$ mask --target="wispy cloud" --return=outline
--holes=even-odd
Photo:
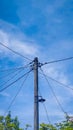
[[[9,32],[3,29],[0,29],[0,42],[1,42],[5,45],[16,51],[17,51],[22,54],[25,55],[29,56],[30,58],[31,56],[35,57],[35,55],[39,55],[38,54],[39,50],[38,52],[38,47],[35,42],[35,41],[28,39],[30,38],[26,38],[22,37],[22,39],[20,35],[17,39],[17,34],[13,35],[11,31]],[[9,54],[9,51],[5,48],[0,45],[0,51],[2,52],[3,50],[3,53],[8,52]]]
[[[3,92],[4,93],[0,93],[0,95],[6,97],[10,97],[9,93]]]

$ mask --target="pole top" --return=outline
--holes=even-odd
[[[33,58],[36,60],[37,59],[38,61],[38,57]]]
[[[38,62],[38,57],[35,57],[34,60],[34,62]]]

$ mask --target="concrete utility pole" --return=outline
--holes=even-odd
[[[34,130],[39,130],[39,102],[38,89],[38,59],[37,56],[34,60]]]

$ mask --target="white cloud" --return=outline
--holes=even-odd
[[[69,109],[68,105],[71,101],[73,96],[73,94],[72,90],[63,86],[52,80],[47,77],[49,82],[51,86],[47,86],[49,87],[48,90],[46,86],[46,91],[45,95],[46,99],[46,103],[48,110],[52,115],[53,112],[57,113],[58,110],[58,115],[56,116],[60,116],[60,114],[59,114],[61,110],[59,105],[58,102],[57,102],[55,97],[50,88],[51,87],[53,88],[53,92],[54,91],[57,98],[65,111],[68,112],[70,108]],[[46,75],[52,77],[54,79],[55,79],[60,82],[64,84],[69,85],[69,87],[73,88],[73,86],[71,86],[70,80],[68,76],[69,75],[64,73],[64,69],[63,66],[60,65],[59,67],[54,65],[50,65],[48,66],[47,66],[43,68]],[[53,109],[54,107],[54,111]]]
[[[10,95],[9,94],[5,92],[1,92],[0,95],[4,96],[5,97],[10,97]]]
[[[55,79],[56,79],[61,82],[65,84],[68,84],[69,82],[67,75],[64,74],[64,71],[61,70],[64,70],[62,66],[58,66],[52,65],[48,67],[49,66],[47,66],[43,68],[45,73],[49,76]]]
[[[10,34],[2,30],[0,30],[0,42],[2,42],[2,43],[15,51],[16,51],[20,53],[25,56],[26,55],[28,56],[26,57],[31,57],[31,56],[35,57],[35,55],[38,55],[38,46],[33,42],[35,41],[26,40],[28,41],[24,40],[19,39],[21,38],[16,39],[18,38],[15,38],[15,36],[11,35],[11,32]],[[10,51],[0,45],[0,54],[2,51],[3,55],[5,53],[6,55],[6,51],[9,55]],[[16,55],[15,56],[16,58]]]
[[[12,40],[11,43],[10,47],[11,45],[11,49],[12,47],[15,51],[16,50],[21,53],[24,54],[34,56],[36,55],[38,51],[36,46],[32,45],[32,43],[30,43],[22,42],[17,40]]]
[[[9,37],[6,33],[1,30],[0,31],[0,42],[5,43],[8,45],[9,41]]]
[[[18,29],[17,30],[19,29],[14,25],[8,22],[1,19],[0,20],[0,29],[2,29],[8,32],[12,30]]]

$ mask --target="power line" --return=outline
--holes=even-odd
[[[18,90],[16,94],[9,105],[4,115],[5,116],[8,111],[11,107],[15,100],[19,94],[26,80],[29,75],[29,73],[27,73],[27,74],[21,85]]]
[[[26,75],[32,71],[31,69],[30,71],[29,71],[21,76],[17,79],[5,87],[0,90],[1,93],[3,91],[15,83],[19,80],[21,79]]]
[[[23,69],[19,70],[20,71],[17,70],[15,74],[13,72],[13,75],[6,81],[2,84],[1,83],[0,87],[2,87],[8,83],[10,81],[16,77],[19,73],[23,71]],[[17,73],[17,71],[18,71],[18,72]]]
[[[62,86],[72,90],[73,92],[73,88],[71,87],[69,87],[69,85],[63,83],[49,76],[45,74],[44,74],[46,76],[50,79],[56,82]],[[43,72],[42,74],[40,71],[40,75],[41,73],[43,76]]]
[[[0,70],[0,72],[3,72],[12,71],[10,72],[5,75],[5,72],[4,75],[0,77],[0,80],[4,78],[6,78],[13,73],[16,73],[13,71],[21,70],[19,69],[24,69],[31,66],[28,65],[31,65],[31,62],[22,67],[18,67],[14,68],[4,69]]]
[[[16,51],[15,51],[2,43],[1,41],[0,44],[1,45],[14,53],[28,60],[33,61],[27,57],[26,57],[18,52]]]
[[[14,70],[18,70],[26,67],[17,67],[17,68],[11,68],[11,69],[9,68],[9,69],[0,69],[0,72],[6,72],[6,71],[14,71]],[[27,67],[26,68],[27,68]]]
[[[0,76],[0,80],[4,78],[6,78],[10,76],[12,74],[16,72],[17,70],[14,72],[14,71],[6,73],[7,74],[3,73],[5,74]]]
[[[51,123],[51,121],[50,121],[48,112],[46,106],[44,102],[40,102],[42,103],[46,114],[47,119],[49,123],[50,125]],[[42,96],[39,88],[40,97],[42,98]]]
[[[15,70],[22,69],[23,67],[23,69],[28,67],[30,63],[26,65],[25,66],[13,68],[5,69],[0,69],[0,72],[10,71]]]
[[[46,75],[45,75],[43,70],[41,69],[42,72],[44,77],[46,80],[48,84],[49,85],[52,92],[60,108],[64,114],[66,113],[63,108],[56,95],[53,89],[48,80]]]
[[[41,66],[43,66],[47,64],[57,63],[58,62],[67,61],[73,59],[73,57],[70,57],[66,58],[57,60],[49,61],[50,62],[41,63]]]
[[[43,103],[43,106],[45,110],[47,119],[49,123],[50,124],[51,124],[48,114],[48,113],[45,103]]]
[[[64,87],[68,88],[72,90],[73,90],[73,88],[72,88],[67,85],[63,83],[58,81],[58,80],[51,78],[53,77],[48,76],[48,78],[56,82]]]

